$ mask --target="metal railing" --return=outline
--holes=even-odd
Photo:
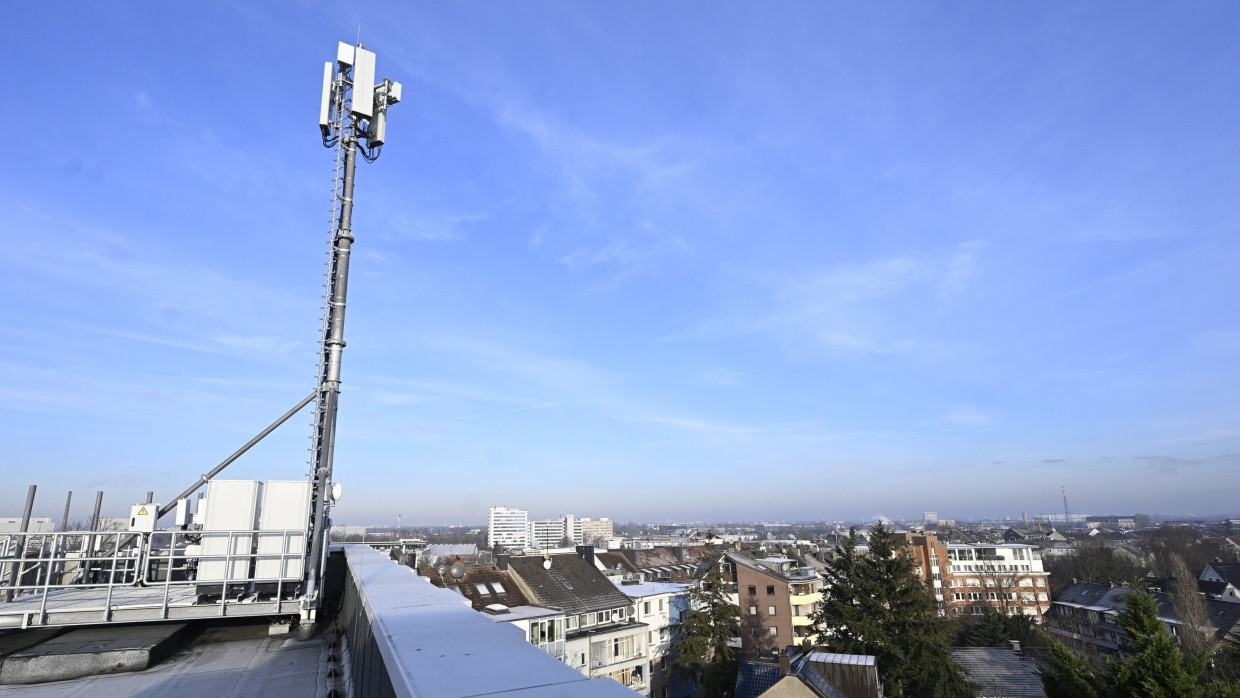
[[[306,531],[302,529],[280,530],[202,531],[158,531],[149,535],[127,531],[84,531],[45,533],[13,533],[0,538],[0,616],[22,614],[21,626],[46,624],[48,614],[66,611],[95,616],[90,622],[110,622],[119,607],[150,609],[155,619],[168,619],[170,607],[219,604],[218,615],[228,615],[230,605],[265,600],[273,602],[277,613],[299,593],[304,573]]]

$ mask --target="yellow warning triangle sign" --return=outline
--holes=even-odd
[[[138,515],[143,516],[148,515],[147,509],[145,507],[141,507],[138,512]]]

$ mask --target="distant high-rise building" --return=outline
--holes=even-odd
[[[581,532],[583,544],[592,544],[599,539],[609,539],[614,537],[614,529],[613,522],[608,518],[604,517],[599,519],[585,518],[580,519]]]
[[[562,517],[561,520],[563,527],[564,535],[572,541],[574,545],[580,545],[584,544],[581,521],[580,518],[570,514]]]
[[[939,524],[939,518],[937,512],[923,512],[923,521],[925,525],[930,526],[934,526]]]
[[[564,535],[564,525],[562,519],[550,519],[546,520],[534,521],[529,522],[529,537],[532,544],[544,549],[559,547]]]
[[[497,545],[503,548],[526,548],[529,544],[529,535],[528,514],[526,510],[516,509],[500,506],[490,508],[488,515],[488,546],[493,548]]]

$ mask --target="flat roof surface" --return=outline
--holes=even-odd
[[[326,634],[308,641],[299,641],[294,634],[269,636],[267,622],[251,625],[235,625],[207,629],[187,647],[161,663],[145,671],[105,675],[31,685],[0,685],[0,696],[24,696],[55,697],[165,695],[181,698],[228,698],[244,696],[327,696],[328,644],[334,636]]]

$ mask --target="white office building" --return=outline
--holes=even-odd
[[[548,520],[530,521],[529,526],[531,544],[543,549],[558,548],[564,536],[564,526],[561,519],[549,519]]]
[[[529,531],[528,512],[524,510],[497,506],[490,508],[488,516],[488,547],[493,548],[497,545],[503,548],[524,548],[529,546]]]

